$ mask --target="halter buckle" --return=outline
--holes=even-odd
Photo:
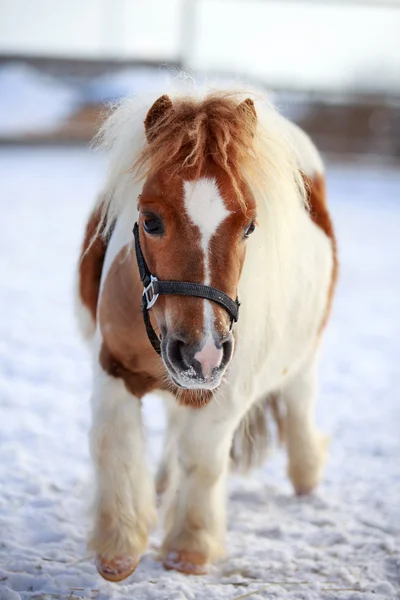
[[[157,300],[159,296],[159,294],[155,292],[154,287],[154,283],[158,281],[158,279],[152,275],[150,275],[150,281],[149,285],[144,288],[143,295],[145,297],[147,305],[146,308],[149,309],[154,305]]]

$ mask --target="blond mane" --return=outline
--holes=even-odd
[[[302,179],[291,142],[281,117],[262,94],[254,92],[207,90],[202,94],[191,89],[189,94],[171,91],[172,109],[164,112],[154,125],[154,132],[146,140],[144,122],[155,99],[144,96],[124,99],[115,108],[104,124],[95,140],[97,145],[110,151],[110,163],[107,181],[102,199],[103,229],[105,235],[129,202],[136,201],[135,194],[140,194],[142,182],[151,173],[161,170],[175,174],[189,169],[193,178],[198,177],[207,161],[211,160],[227,173],[239,200],[244,203],[240,183],[245,182],[250,186],[258,202],[268,205],[275,212],[288,215],[295,204],[304,206],[306,197]],[[278,207],[276,195],[280,196]]]

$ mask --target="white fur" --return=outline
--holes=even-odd
[[[96,324],[89,310],[83,303],[80,296],[78,289],[76,289],[74,295],[74,301],[75,316],[80,332],[82,336],[85,341],[90,342],[95,332],[96,328]]]
[[[168,440],[170,449],[168,471],[169,479],[164,502],[164,517],[165,535],[163,551],[169,563],[171,554],[182,551],[199,553],[212,560],[224,553],[226,479],[229,463],[229,451],[233,433],[244,411],[243,406],[235,405],[235,399],[228,396],[219,402],[212,402],[202,409],[195,411],[185,408],[173,412],[174,420],[173,437]]]
[[[184,181],[184,205],[187,213],[190,219],[199,229],[201,237],[201,245],[204,251],[205,259],[206,280],[209,273],[209,260],[208,256],[210,240],[216,232],[218,228],[229,214],[219,190],[216,180],[212,178],[207,178],[203,177],[196,181]]]
[[[329,238],[309,219],[299,168],[309,175],[324,171],[321,159],[307,136],[276,113],[260,94],[246,94],[241,98],[254,97],[259,122],[254,139],[254,155],[263,159],[260,181],[256,182],[247,173],[243,173],[256,199],[258,228],[247,243],[247,253],[239,286],[240,316],[236,329],[236,351],[224,383],[215,392],[215,399],[202,409],[195,411],[176,405],[171,412],[167,455],[169,463],[165,470],[170,480],[166,496],[166,535],[163,552],[184,550],[200,552],[209,560],[221,551],[224,528],[224,493],[230,445],[235,427],[252,404],[272,392],[280,389],[287,404],[289,445],[289,472],[296,488],[300,491],[317,482],[322,462],[322,444],[313,424],[312,409],[314,394],[314,357],[320,325],[326,308],[333,263],[332,247]],[[98,505],[115,510],[116,524],[112,533],[110,550],[141,551],[144,537],[136,539],[135,527],[141,519],[146,530],[153,514],[153,502],[145,468],[139,462],[139,455],[143,460],[143,443],[138,402],[123,389],[122,384],[96,373],[95,386],[93,449],[103,447],[104,464],[98,460]],[[130,168],[144,143],[143,119],[154,98],[126,99],[114,113],[103,130],[104,145],[110,150],[110,168],[105,190],[109,203],[109,222],[117,217],[117,224],[107,254],[103,278],[118,249],[130,240],[138,188]],[[188,181],[185,185],[185,199],[188,215],[201,231],[207,283],[209,240],[227,214],[216,185],[205,178],[195,186]],[[116,491],[122,496],[122,515],[133,527],[123,528],[116,502]],[[93,539],[96,549],[102,546],[106,532],[97,528]],[[206,322],[212,325],[212,307],[207,307]]]
[[[287,384],[283,387],[282,394],[287,413],[285,423],[289,464],[288,465],[288,474],[297,492],[302,494],[311,492],[319,482],[326,456],[327,439],[316,428],[314,422],[314,408],[316,397],[316,366],[315,355],[305,364],[303,369],[290,378]]]
[[[121,380],[109,376],[97,365],[94,371],[94,378],[92,398],[92,409],[91,450],[96,472],[96,492],[94,516],[94,524],[90,540],[90,547],[103,558],[110,559],[120,556],[140,557],[147,544],[148,529],[154,524],[156,515],[153,485],[146,466],[146,456],[143,432],[140,401],[129,393]]]
[[[315,176],[317,174],[324,174],[324,165],[321,156],[319,152],[310,138],[303,130],[294,123],[286,119],[282,119],[284,128],[286,129],[293,146],[299,166],[302,172],[311,177]]]
[[[101,276],[100,291],[101,292],[108,273],[116,257],[123,247],[127,246],[133,250],[133,245],[134,243],[132,229],[138,217],[137,212],[137,199],[141,188],[137,186],[132,186],[132,191],[133,201],[125,206],[120,218],[117,221],[112,235],[108,244],[103,267]]]
[[[80,277],[79,264],[78,264],[75,272],[73,293],[74,301],[74,309],[76,321],[82,338],[90,345],[90,341],[95,333],[96,328],[96,324],[88,308],[82,303],[80,292]]]

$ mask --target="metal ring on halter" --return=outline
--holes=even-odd
[[[157,300],[159,296],[159,294],[155,292],[154,285],[158,281],[157,277],[154,276],[150,274],[150,283],[144,288],[143,292],[143,296],[145,296],[147,304],[145,308],[149,309],[154,305]]]

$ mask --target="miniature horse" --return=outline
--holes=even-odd
[[[232,455],[236,462],[251,463],[249,456],[262,446],[266,431],[262,424],[266,400],[281,398],[279,421],[283,427],[288,454],[288,473],[297,494],[309,494],[319,482],[325,456],[325,440],[314,425],[317,349],[329,314],[337,270],[335,239],[325,199],[323,165],[317,150],[302,131],[279,115],[260,95],[215,91],[202,94],[162,96],[152,104],[147,98],[127,99],[111,114],[101,133],[104,146],[110,151],[110,168],[104,190],[88,222],[78,270],[78,315],[83,333],[90,342],[93,359],[91,450],[96,472],[96,497],[90,542],[100,574],[110,581],[121,581],[135,570],[156,517],[155,487],[146,464],[140,399],[152,390],[163,395],[169,413],[164,456],[158,481],[163,493],[165,539],[161,548],[165,567],[190,574],[204,573],[208,564],[222,554],[225,526],[225,484]],[[244,441],[249,427],[252,443]]]

